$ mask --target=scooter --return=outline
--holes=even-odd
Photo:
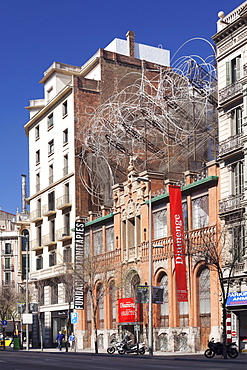
[[[208,347],[209,347],[204,353],[205,357],[209,358],[213,358],[216,355],[223,355],[223,343],[219,342],[214,343],[214,338],[212,338],[208,343]],[[238,352],[237,348],[236,343],[237,342],[227,343],[226,348],[227,356],[229,356],[231,358],[235,358],[238,356]]]
[[[112,354],[121,347],[121,343],[123,343],[114,339],[112,339],[108,348],[107,347],[107,352],[108,354]]]
[[[132,341],[130,340],[128,341],[122,341],[118,349],[118,353],[121,355],[133,353],[138,353],[136,354],[144,355],[145,354],[146,346],[144,342],[142,343],[131,344]]]

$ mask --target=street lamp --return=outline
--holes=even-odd
[[[25,243],[26,255],[26,302],[25,313],[28,314],[29,299],[28,290],[28,276],[29,278],[28,269],[28,235],[20,235],[20,237],[24,239]],[[27,322],[26,325],[26,350],[29,351],[29,328]]]
[[[151,356],[153,356],[153,336],[152,307],[152,256],[152,206],[151,202],[152,198],[152,185],[151,181],[147,178],[143,177],[138,177],[137,180],[139,182],[143,181],[144,182],[148,182],[149,184],[149,298],[148,315],[149,319],[148,334],[149,354]]]

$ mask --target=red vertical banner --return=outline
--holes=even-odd
[[[187,282],[186,271],[185,249],[184,238],[184,228],[182,208],[182,197],[181,190],[179,186],[169,185],[170,208],[171,222],[173,240],[174,254],[175,271],[177,292],[177,298],[178,302],[187,302],[188,300]]]

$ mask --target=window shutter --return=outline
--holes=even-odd
[[[230,85],[231,84],[231,80],[230,67],[230,63],[228,60],[226,63],[226,86]]]
[[[236,80],[239,80],[241,77],[241,56],[238,56],[236,59]]]

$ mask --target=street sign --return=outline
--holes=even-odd
[[[77,312],[73,312],[72,314],[71,312],[71,323],[73,324],[77,324],[78,322],[78,313]]]
[[[33,315],[28,313],[26,313],[22,315],[23,324],[33,324]]]
[[[231,335],[232,333],[232,337],[236,337],[237,334],[236,331],[232,331]]]
[[[8,323],[8,321],[6,320],[2,320],[2,322],[1,322],[3,327],[6,327]]]

